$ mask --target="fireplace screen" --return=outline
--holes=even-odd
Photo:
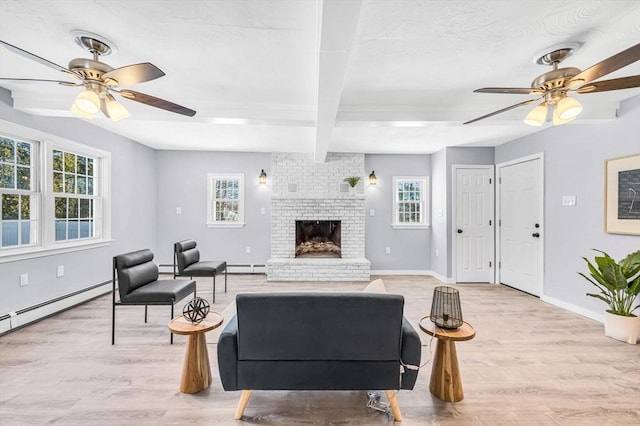
[[[341,221],[319,220],[311,221],[296,221],[296,242],[295,257],[330,257],[341,258]]]

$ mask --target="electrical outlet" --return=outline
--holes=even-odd
[[[181,207],[176,207],[176,214],[178,214],[178,215],[182,213],[182,211]]]
[[[388,255],[392,254],[391,253],[391,249],[390,247],[386,247],[385,249],[385,253]]]
[[[64,265],[57,266],[56,277],[59,278],[63,277],[65,273],[64,269]]]
[[[20,286],[24,286],[28,285],[28,273],[24,273],[19,276],[19,284]]]
[[[438,257],[439,257],[439,249],[436,249],[435,252],[435,256]]]
[[[246,253],[249,254],[251,253],[251,248],[250,246],[246,246]]]

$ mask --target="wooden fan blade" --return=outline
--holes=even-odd
[[[68,86],[81,86],[83,82],[73,82],[56,80],[40,79],[15,78],[0,78],[0,81],[17,82],[19,83],[24,82],[34,82],[53,83],[57,83],[61,85]]]
[[[491,87],[486,88],[482,88],[474,90],[475,93],[486,93],[507,94],[541,94],[540,90],[532,88],[507,88]]]
[[[64,72],[73,76],[76,78],[81,79],[79,75],[66,68],[52,62],[8,43],[0,40],[0,44],[4,45],[8,49],[13,52],[28,59],[35,61],[41,64],[62,72]]]
[[[589,83],[575,90],[578,93],[588,93],[624,89],[638,87],[640,87],[640,75],[632,76]]]
[[[576,85],[583,85],[635,62],[640,60],[640,43],[639,43],[604,60],[594,65],[578,74],[571,79],[568,84],[570,88]]]
[[[130,65],[115,69],[104,74],[103,77],[117,81],[119,86],[126,86],[133,85],[155,79],[163,76],[166,74],[154,65],[148,62],[146,63],[142,63]]]
[[[516,104],[510,106],[493,112],[474,119],[463,123],[464,126],[464,124],[468,124],[487,118],[510,110],[518,107],[527,105],[537,101],[541,99],[542,98],[535,98],[537,99],[532,99]]]
[[[179,105],[166,100],[149,95],[126,89],[115,91],[127,99],[128,99],[172,112],[192,117],[196,114],[196,111]]]

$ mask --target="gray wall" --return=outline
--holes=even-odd
[[[156,222],[155,207],[157,203],[156,186],[155,151],[130,140],[111,133],[75,118],[54,118],[38,117],[12,110],[10,92],[0,87],[0,119],[35,129],[73,141],[111,152],[112,170],[112,245],[105,247],[83,250],[71,253],[46,256],[28,260],[0,263],[0,315],[36,304],[107,281],[111,279],[111,260],[114,254],[142,248],[155,249],[156,235]],[[29,273],[29,285],[19,287],[19,274]],[[56,269],[58,265],[65,265],[65,277],[56,278]]]
[[[270,179],[266,185],[258,184],[258,177],[262,168],[269,175],[270,171],[271,157],[270,153],[244,153],[181,151],[157,151],[157,160],[158,190],[159,194],[156,213],[158,222],[157,234],[158,242],[157,261],[161,264],[173,264],[173,244],[183,239],[193,239],[197,242],[202,260],[226,260],[229,265],[247,264],[264,265],[270,256],[270,217],[271,213],[270,198],[271,191]],[[207,173],[244,173],[245,187],[245,227],[227,229],[219,228],[208,228],[206,224],[207,204]],[[175,213],[177,206],[181,208],[182,214]],[[246,246],[250,247],[251,253],[246,253]],[[261,214],[261,208],[265,208],[265,214]]]
[[[619,259],[632,251],[640,249],[640,236],[608,234],[604,232],[604,174],[605,160],[627,155],[640,153],[640,95],[620,105],[620,118],[614,121],[591,124],[572,123],[567,125],[553,127],[528,137],[505,144],[496,148],[496,164],[538,152],[544,152],[545,173],[544,220],[546,228],[544,232],[544,295],[601,315],[605,307],[604,303],[584,295],[587,291],[592,292],[596,288],[577,275],[577,271],[586,272],[585,264],[580,256],[593,257],[592,247],[606,251],[615,258]],[[561,200],[563,195],[577,195],[577,205],[573,207],[562,207]]]
[[[366,257],[371,263],[371,271],[382,270],[425,271],[430,269],[431,229],[393,229],[391,226],[393,214],[393,176],[431,176],[431,155],[376,155],[372,154],[365,156],[366,177],[373,169],[378,179],[377,186],[368,186],[368,178],[365,179],[366,208],[365,235],[366,246],[365,251]],[[391,247],[391,255],[385,254],[385,247]],[[376,212],[374,217],[369,216],[372,208]]]

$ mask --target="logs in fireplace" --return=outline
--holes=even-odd
[[[325,257],[338,258],[342,257],[341,252],[341,221],[333,220],[308,220],[304,221],[296,221],[296,238],[295,257]]]

